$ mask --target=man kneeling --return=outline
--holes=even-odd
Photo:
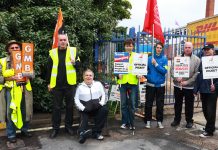
[[[81,122],[79,128],[79,135],[80,135],[79,139],[79,143],[83,144],[86,140],[87,137],[91,130],[87,130],[88,124],[88,118],[90,115],[94,116],[94,126],[92,129],[92,137],[97,139],[98,140],[103,140],[104,138],[101,134],[103,128],[106,120],[107,118],[108,110],[106,106],[105,94],[103,86],[100,82],[96,81],[93,80],[94,76],[94,74],[92,70],[88,69],[83,73],[83,80],[84,80],[77,88],[75,96],[75,103],[80,112],[81,118]]]

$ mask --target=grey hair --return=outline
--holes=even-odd
[[[94,73],[91,69],[87,69],[83,72],[83,75],[84,77],[86,72],[91,72],[94,78]]]

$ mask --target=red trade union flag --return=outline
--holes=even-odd
[[[147,3],[147,10],[146,8],[147,14],[146,12],[144,23],[143,32],[146,32],[150,34],[151,36],[152,34],[152,27],[154,23],[154,37],[159,40],[163,43],[164,43],[164,37],[161,26],[159,14],[157,3],[157,0],[148,0]]]
[[[52,48],[57,48],[58,46],[58,34],[63,32],[64,31],[63,28],[64,27],[63,22],[63,17],[62,12],[60,7],[59,10],[58,17],[55,29],[53,36],[53,43]]]

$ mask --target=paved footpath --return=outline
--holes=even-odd
[[[78,126],[74,126],[75,135],[71,136],[64,132],[64,129],[62,129],[59,135],[54,139],[49,139],[49,134],[50,130],[46,130],[34,131],[32,138],[27,138],[21,137],[18,133],[18,140],[16,144],[11,145],[7,143],[7,138],[3,135],[5,135],[5,131],[0,131],[0,150],[5,150],[9,148],[19,150],[33,150],[37,149],[48,150],[117,150],[115,149],[124,150],[178,150],[184,150],[209,149],[213,150],[218,149],[218,132],[213,137],[205,139],[200,138],[199,135],[201,133],[200,128],[202,128],[205,121],[202,112],[197,112],[194,116],[195,123],[192,129],[186,129],[184,119],[179,126],[175,128],[169,126],[173,119],[173,115],[165,115],[164,122],[165,129],[158,129],[156,126],[156,121],[152,121],[152,129],[145,129],[144,124],[141,118],[136,117],[135,125],[136,129],[134,135],[133,135],[131,130],[124,130],[119,128],[120,124],[120,120],[116,118],[117,119],[110,119],[108,122],[108,126],[104,133],[105,137],[104,141],[98,141],[94,139],[90,138],[83,144],[78,144],[78,136],[76,133]],[[31,123],[31,128],[40,127],[46,126],[42,123],[50,119],[49,115],[42,119],[40,123],[34,120],[32,125]],[[49,126],[51,124],[45,124]]]

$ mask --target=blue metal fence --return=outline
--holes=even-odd
[[[95,68],[97,75],[98,80],[106,82],[115,84],[115,79],[113,73],[113,60],[114,52],[123,51],[124,49],[124,40],[127,38],[133,38],[135,42],[135,47],[134,51],[138,53],[146,53],[151,54],[152,48],[152,39],[151,35],[147,34],[148,33],[137,31],[139,32],[135,33],[135,29],[131,28],[128,36],[118,33],[114,33],[112,39],[108,41],[101,40],[96,42],[94,51],[95,55]],[[180,55],[183,51],[184,47],[184,43],[187,41],[192,41],[194,48],[193,53],[196,55],[201,56],[201,50],[203,46],[206,42],[206,36],[201,34],[197,35],[192,32],[181,29],[174,30],[170,30],[164,31],[165,42],[164,47],[164,53],[167,57],[169,61],[169,68],[173,61],[173,59],[176,55]],[[166,76],[166,83],[165,104],[170,104],[174,103],[173,88],[173,84],[169,72]],[[154,39],[154,43],[158,42]]]

